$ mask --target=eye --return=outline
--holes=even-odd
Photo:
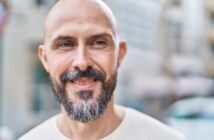
[[[75,47],[75,43],[68,41],[70,42],[60,42],[58,45],[59,48],[71,48]]]
[[[92,47],[96,48],[101,49],[107,46],[107,42],[103,39],[97,39],[93,40],[90,44]]]
[[[102,40],[96,40],[95,43],[95,45],[106,45],[106,42]]]

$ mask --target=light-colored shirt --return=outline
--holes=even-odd
[[[169,127],[162,123],[157,120],[154,119],[149,116],[135,110],[128,108],[124,108],[125,112],[125,116],[121,123],[112,133],[105,137],[99,140],[185,140],[184,136],[178,132]],[[70,139],[64,136],[60,131],[57,126],[57,119],[59,115],[56,115],[33,129],[17,140],[70,140]]]

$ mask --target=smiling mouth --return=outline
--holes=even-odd
[[[85,77],[81,78],[76,79],[78,80],[71,81],[72,85],[77,88],[81,90],[86,90],[90,89],[96,84],[97,80],[97,79]]]

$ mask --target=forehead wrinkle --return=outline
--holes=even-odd
[[[117,25],[116,20],[113,14],[107,5],[101,0],[61,0],[57,2],[57,3],[50,11],[46,19],[44,26],[44,35],[45,43],[47,38],[49,38],[50,34],[52,34],[54,26],[58,26],[60,20],[64,22],[68,21],[68,22],[72,23],[73,22],[81,22],[81,18],[83,23],[88,21],[86,20],[90,20],[94,18],[99,18],[93,21],[97,23],[102,19],[111,28],[115,36],[116,36],[117,32]]]

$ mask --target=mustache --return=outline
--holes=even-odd
[[[74,81],[79,79],[82,78],[92,78],[96,80],[104,82],[106,78],[106,75],[102,72],[98,70],[91,67],[89,67],[84,71],[82,71],[78,68],[75,69],[75,70],[68,72],[64,73],[61,77],[61,82],[65,83],[70,81]]]

